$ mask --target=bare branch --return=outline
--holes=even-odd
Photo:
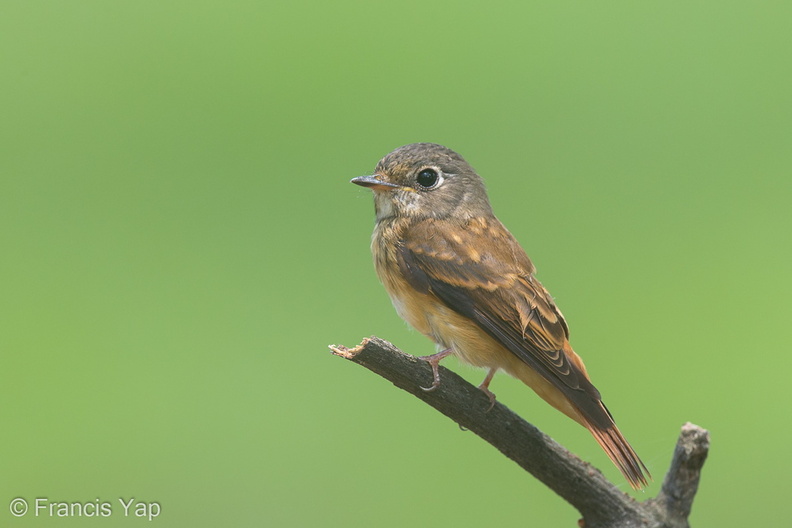
[[[668,516],[668,527],[685,528],[689,526],[687,521],[698,486],[700,477],[700,472],[708,454],[710,440],[708,431],[688,422],[683,427],[675,449],[670,469],[666,475],[661,489],[657,497],[648,501],[646,505],[652,505]]]
[[[420,388],[431,383],[431,369],[424,361],[403,353],[390,343],[373,336],[352,349],[341,346],[330,346],[334,354],[366,367],[428,404],[491,444],[562,497],[581,513],[585,528],[621,528],[634,527],[679,528],[687,526],[687,519],[698,482],[699,473],[708,449],[708,432],[691,424],[685,426],[672,462],[672,466],[658,498],[642,503],[637,502],[610,483],[599,471],[570,452],[499,402],[489,411],[490,401],[484,393],[450,370],[440,366],[442,383],[435,391],[427,392]]]

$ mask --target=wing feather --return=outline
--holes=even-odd
[[[412,286],[421,291],[433,294],[452,310],[471,319],[488,334],[563,392],[588,420],[602,427],[610,427],[612,419],[601,404],[600,395],[583,370],[567,356],[569,330],[563,317],[547,291],[533,275],[535,269],[515,239],[495,217],[473,219],[462,225],[441,225],[451,221],[439,219],[426,220],[405,234],[399,252],[399,264]]]

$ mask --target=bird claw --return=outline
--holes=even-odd
[[[489,389],[485,387],[479,386],[478,388],[487,396],[490,402],[489,406],[485,412],[489,412],[493,409],[496,402],[496,395],[489,390]]]
[[[433,355],[418,357],[422,360],[426,362],[431,366],[433,375],[433,383],[428,387],[419,386],[424,392],[431,392],[438,388],[440,384],[439,365],[440,361],[452,353],[452,349],[446,349]],[[492,367],[483,381],[478,387],[489,399],[490,405],[485,412],[491,411],[496,402],[496,395],[489,390],[488,386],[498,369]]]
[[[434,391],[440,385],[439,364],[440,361],[452,353],[451,349],[446,349],[433,355],[418,357],[422,360],[426,362],[431,366],[433,374],[433,384],[429,387],[419,386],[423,391],[428,392]]]
[[[488,398],[490,402],[490,406],[488,408],[485,412],[490,412],[494,406],[496,402],[496,395],[489,390],[488,386],[498,369],[496,368],[491,368],[486,377],[478,387]]]

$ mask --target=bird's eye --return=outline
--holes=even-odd
[[[425,168],[419,172],[416,178],[416,181],[421,188],[425,189],[429,189],[433,188],[437,186],[442,182],[442,178],[435,169],[431,168]]]

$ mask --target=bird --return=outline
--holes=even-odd
[[[586,428],[635,490],[647,487],[651,474],[620,431],[589,376],[583,362],[570,345],[568,325],[552,297],[536,277],[536,268],[518,242],[492,211],[483,180],[461,155],[442,145],[431,143],[413,143],[393,150],[378,162],[373,174],[354,178],[350,181],[373,191],[376,221],[370,245],[376,271],[401,319],[435,342],[438,353],[422,357],[432,368],[434,382],[423,390],[434,390],[441,384],[438,363],[449,354],[470,365],[488,370],[480,388],[494,406],[495,396],[488,387],[497,371],[502,371],[522,381],[552,406]]]

